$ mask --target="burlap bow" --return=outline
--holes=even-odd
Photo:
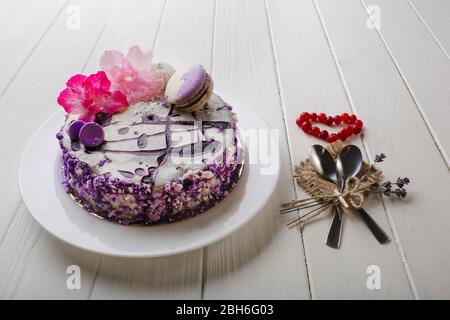
[[[360,171],[355,177],[348,180],[345,189],[342,193],[338,191],[335,184],[323,178],[316,172],[308,159],[302,161],[294,167],[294,178],[297,185],[303,189],[310,197],[304,199],[298,200],[283,204],[283,207],[288,207],[302,203],[306,203],[309,201],[316,200],[326,202],[335,202],[339,200],[341,203],[345,203],[344,207],[360,208],[363,206],[367,196],[364,191],[369,189],[375,183],[380,183],[382,172],[364,161]],[[340,140],[326,146],[335,160],[344,145]],[[301,220],[299,223],[305,222]],[[323,212],[324,210],[318,211]]]

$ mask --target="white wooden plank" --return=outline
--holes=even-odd
[[[0,222],[0,235],[3,235],[16,206],[19,202],[20,197],[17,184],[18,167],[21,153],[29,138],[45,119],[58,110],[56,99],[58,93],[63,87],[69,76],[79,71],[82,67],[90,53],[91,48],[94,44],[101,29],[110,11],[107,6],[98,14],[91,13],[90,7],[97,10],[105,4],[100,0],[87,5],[87,1],[77,2],[85,13],[84,27],[76,32],[66,29],[66,16],[60,16],[53,27],[42,41],[0,100],[0,140],[4,153],[10,156],[0,158],[0,164],[10,169],[2,175],[3,177],[0,182],[0,189],[8,193],[8,197],[1,202],[3,217]],[[73,54],[74,50],[78,54]]]
[[[207,69],[211,69],[212,59],[212,47],[214,16],[214,2],[209,0],[169,0],[168,2],[155,47],[155,61],[165,61],[177,68],[190,63],[202,63]]]
[[[132,300],[143,299],[155,299],[159,300],[176,299],[199,299],[201,295],[201,261],[200,250],[190,253],[164,258],[142,259],[125,259],[105,257],[101,259],[101,266],[98,272],[98,276],[95,282],[92,299],[128,299]]]
[[[91,294],[99,263],[99,259],[98,255],[78,249],[55,238],[40,228],[42,231],[29,252],[26,257],[25,263],[20,262],[14,266],[24,268],[17,287],[14,294],[13,299],[87,299]],[[79,289],[73,287],[72,277],[76,276],[71,268],[75,266],[80,269],[80,285]],[[16,232],[17,228],[13,227],[11,231]],[[29,213],[27,212],[27,220],[29,220]],[[28,236],[21,239],[28,239],[31,237]],[[24,253],[21,247],[19,253]],[[16,270],[13,275],[17,274]]]
[[[449,168],[450,168],[450,126],[447,125],[450,118],[450,59],[440,47],[406,0],[393,1],[385,0],[370,1],[362,0],[366,7],[374,6],[379,8],[381,25],[379,32],[393,59],[403,79],[407,85],[415,102],[432,134],[441,153]]]
[[[99,259],[94,254],[90,254],[63,243],[46,233],[30,215],[23,203],[20,203],[15,213],[15,218],[0,246],[0,299],[63,299],[77,299],[89,297],[91,291],[96,269]],[[66,284],[67,278],[71,275],[65,272],[70,265],[77,265],[81,269],[80,290],[69,290]]]
[[[206,0],[168,1],[159,27],[156,23],[160,21],[159,17],[148,17],[153,12],[158,12],[146,2],[134,1],[132,5],[127,1],[123,1],[123,6],[112,19],[97,47],[94,56],[98,56],[104,49],[111,48],[127,49],[131,45],[137,43],[144,47],[151,49],[155,41],[155,61],[165,61],[176,66],[195,61],[202,63],[206,66],[210,66],[213,23],[213,2]],[[125,259],[103,258],[93,292],[92,299],[197,299],[201,298],[202,264],[202,249],[189,253],[166,258],[152,259]],[[127,20],[127,30],[124,31],[118,21]]]
[[[97,265],[99,258],[73,248],[69,248],[47,234],[39,236],[41,227],[33,227],[32,231],[24,230],[24,226],[35,226],[33,218],[23,209],[17,185],[18,166],[22,151],[31,135],[40,125],[45,120],[59,108],[55,102],[58,92],[62,89],[67,78],[82,69],[112,9],[102,0],[75,1],[82,11],[84,18],[81,29],[77,31],[66,29],[66,16],[61,15],[39,44],[8,89],[0,100],[0,139],[3,155],[0,159],[0,165],[9,169],[3,171],[0,183],[0,190],[9,196],[2,198],[1,205],[2,218],[0,224],[0,235],[3,240],[1,248],[0,261],[5,271],[0,274],[0,283],[7,283],[7,287],[1,286],[3,296],[10,298],[49,298],[54,297],[65,298],[88,298],[93,280],[91,269]],[[73,291],[64,288],[68,276],[64,271],[71,264],[78,264],[82,269],[82,289]]]
[[[368,126],[364,137],[369,155],[373,157],[376,152],[385,152],[389,157],[382,167],[386,177],[408,176],[412,182],[408,199],[402,202],[385,200],[384,204],[404,253],[407,270],[412,275],[413,287],[419,298],[450,298],[450,276],[448,272],[450,265],[450,257],[443,248],[450,240],[450,220],[447,202],[450,196],[450,179],[447,167],[441,158],[422,118],[389,53],[384,46],[378,34],[373,30],[366,27],[367,17],[364,6],[358,1],[342,1],[338,7],[328,1],[317,0],[317,5],[322,19],[353,107]],[[440,82],[435,80],[436,86],[441,86]],[[447,68],[438,64],[436,68]],[[386,21],[390,14],[385,12]],[[385,26],[390,22],[384,21]]]
[[[27,256],[43,229],[30,217],[24,205],[20,204],[16,211],[17,218],[11,229],[15,228],[20,229],[20,232],[11,232],[6,235],[0,246],[0,299],[11,299],[16,291],[17,287],[26,265]],[[27,234],[27,237],[23,237],[23,234]]]
[[[0,69],[2,70],[0,74],[0,96],[16,73],[47,31],[49,27],[53,24],[55,19],[61,12],[67,0],[49,0],[37,1],[17,0],[2,5],[3,10],[0,13],[0,48]]]
[[[204,299],[260,299],[265,298],[284,299],[308,299],[310,296],[301,239],[298,229],[286,229],[286,217],[281,217],[278,212],[280,203],[294,197],[288,152],[278,93],[269,33],[263,1],[217,1],[215,30],[213,78],[217,89],[239,99],[251,107],[266,120],[270,127],[280,131],[281,182],[276,193],[259,215],[242,229],[226,239],[207,248],[205,264],[206,268]]]
[[[309,147],[319,141],[306,135],[295,125],[295,120],[302,111],[323,112],[333,115],[351,111],[349,104],[314,5],[312,1],[281,1],[268,0],[268,8],[276,52],[276,56],[282,91],[283,104],[293,163],[297,163],[308,157]],[[341,248],[337,250],[325,246],[325,241],[331,220],[330,216],[325,214],[322,220],[304,226],[304,237],[313,299],[349,299],[412,298],[408,281],[394,241],[387,245],[381,246],[372,236],[365,225],[358,219],[351,217],[345,217]],[[366,281],[368,276],[366,273],[367,267],[374,264],[379,266],[388,279],[383,279],[383,286],[381,290],[367,290]],[[373,217],[387,232],[391,230],[382,203],[373,203],[367,208]],[[360,139],[354,139],[351,142],[363,148]],[[305,197],[304,191],[298,190],[299,197]]]
[[[430,0],[426,1],[420,0],[409,0],[410,4],[416,12],[419,17],[426,26],[447,56],[450,60],[450,36],[448,30],[450,30],[450,1],[446,0]]]
[[[0,23],[2,19],[9,14],[12,8],[16,5],[16,1],[14,0],[1,0],[0,3]]]

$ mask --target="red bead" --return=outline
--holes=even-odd
[[[352,126],[352,128],[353,134],[357,135],[357,134],[361,133],[362,129],[362,127],[356,126],[356,124]]]
[[[302,130],[306,133],[310,133],[312,128],[312,126],[310,122],[306,122],[302,123],[300,127],[301,127]]]
[[[348,126],[343,129],[344,133],[347,138],[351,136],[353,134],[353,130],[352,126]]]
[[[328,131],[327,130],[323,130],[322,132],[321,130],[319,137],[324,140],[328,140],[327,139],[329,135]]]
[[[338,125],[340,124],[342,120],[340,115],[336,115],[334,118],[334,122],[337,126]]]
[[[363,121],[358,119],[358,121],[357,119],[354,125],[355,126],[361,128],[363,127]]]
[[[327,142],[331,143],[336,141],[338,139],[338,135],[333,133],[329,135],[327,141]]]
[[[329,116],[328,115],[326,123],[328,126],[332,126],[334,121],[333,117]]]
[[[334,116],[328,116],[322,112],[318,114],[315,112],[310,113],[308,112],[302,112],[296,120],[296,125],[300,127],[304,132],[311,135],[322,139],[330,143],[334,142],[339,139],[344,141],[353,135],[361,134],[364,123],[360,120],[354,114],[350,115],[345,112],[339,115]],[[314,126],[312,122],[317,122],[328,126],[343,125],[341,130],[339,132],[330,134],[327,130],[322,130],[318,127]]]
[[[319,113],[318,116],[318,121],[321,123],[325,124],[327,120],[327,117],[325,113]]]
[[[311,134],[316,137],[320,137],[319,136],[321,132],[320,128],[314,126],[313,128],[312,126]]]
[[[302,112],[300,115],[300,118],[302,122],[305,122],[310,120],[310,114],[306,112]]]
[[[348,123],[349,119],[349,117],[350,117],[348,113],[342,113],[341,118],[344,123]]]

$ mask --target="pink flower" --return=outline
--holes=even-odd
[[[142,101],[147,101],[160,92],[164,86],[164,79],[152,71],[153,66],[152,61],[152,54],[150,51],[146,52],[142,52],[139,46],[134,46],[129,49],[127,56],[125,56],[121,53],[113,50],[105,52],[102,57],[100,63],[102,70],[106,72],[112,83],[112,89],[121,91],[127,98],[130,104]]]
[[[87,77],[83,75],[78,74],[69,79],[66,84],[67,88],[60,93],[57,101],[65,110],[68,113],[80,115],[80,119],[86,121],[93,121],[97,112],[105,112],[111,114],[124,111],[128,105],[127,99],[121,92],[117,91],[111,92],[110,90],[111,84],[104,71],[100,71]]]

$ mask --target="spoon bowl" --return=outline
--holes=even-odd
[[[338,178],[336,164],[330,152],[324,147],[316,144],[311,147],[309,157],[312,165],[317,173],[326,179],[332,182],[337,184]]]
[[[342,186],[344,186],[347,179],[351,178],[357,175],[361,168],[363,162],[363,158],[361,150],[357,146],[353,145],[347,145],[341,150],[336,160],[336,165],[337,173],[342,180]]]

